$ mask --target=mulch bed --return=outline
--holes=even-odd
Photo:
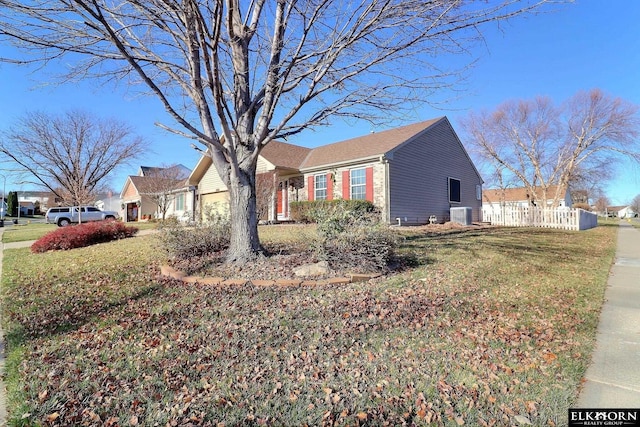
[[[294,269],[303,265],[314,263],[319,261],[308,248],[279,245],[266,245],[266,254],[258,257],[255,261],[242,266],[225,264],[225,252],[217,252],[206,256],[173,263],[172,266],[176,269],[191,275],[244,279],[272,280],[281,279],[295,279]],[[411,232],[424,232],[430,235],[439,235],[456,233],[486,228],[492,226],[484,224],[475,224],[468,226],[449,222],[442,224],[431,224],[419,226],[408,226],[399,228],[400,231]],[[361,273],[350,269],[342,269],[332,265],[332,269],[327,275],[313,278],[320,279],[343,276],[353,273]],[[403,260],[398,260],[386,273],[386,275],[397,273],[403,269]]]

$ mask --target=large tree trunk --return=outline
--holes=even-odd
[[[255,165],[249,165],[247,170],[239,165],[236,170],[237,177],[232,173],[229,187],[230,199],[231,240],[227,255],[227,262],[232,262],[238,264],[242,264],[252,260],[262,251],[258,234],[256,200],[255,175]]]

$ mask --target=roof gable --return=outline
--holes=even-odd
[[[138,176],[144,176],[157,175],[161,173],[165,170],[175,170],[175,172],[170,172],[176,176],[188,176],[191,172],[191,170],[185,166],[181,164],[176,164],[171,166],[165,167],[160,167],[140,166]]]
[[[299,169],[301,164],[307,157],[312,150],[309,148],[273,140],[267,144],[262,150],[260,155],[267,161],[277,168]]]
[[[275,140],[268,143],[261,151],[260,157],[272,165],[274,168],[298,170],[302,162],[308,155],[312,149]],[[187,182],[191,185],[197,185],[201,181],[208,170],[213,164],[212,159],[206,155],[202,155],[189,177]]]
[[[179,179],[169,180],[165,183],[158,183],[158,178],[151,176],[144,176],[132,175],[127,178],[121,194],[121,198],[125,198],[131,185],[135,190],[135,194],[153,193],[158,192],[158,188],[160,188],[164,191],[170,192],[182,189],[189,186],[188,179]]]
[[[318,147],[312,149],[279,141],[272,141],[265,146],[261,152],[260,157],[273,166],[274,169],[286,169],[299,171],[328,168],[347,163],[372,159],[390,153],[408,143],[436,125],[442,122],[446,123],[460,145],[479,178],[481,177],[446,117],[437,118],[346,140]],[[213,164],[212,159],[206,155],[202,155],[188,179],[189,184],[198,185]]]

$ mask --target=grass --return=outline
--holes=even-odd
[[[48,233],[59,228],[54,224],[32,223],[22,225],[7,227],[2,235],[2,242],[7,243],[36,240]],[[158,227],[158,223],[152,222],[136,222],[126,224],[131,225],[136,227],[141,230],[154,229]]]
[[[413,267],[403,273],[374,282],[327,287],[267,288],[190,285],[155,278],[160,257],[151,235],[76,250],[35,255],[25,249],[5,251],[3,285],[5,331],[8,338],[8,382],[11,425],[335,425],[514,425],[516,416],[526,417],[535,425],[564,425],[568,406],[573,404],[591,353],[606,280],[615,249],[615,227],[600,227],[585,232],[499,228],[431,236],[419,231],[404,231],[403,253]],[[285,227],[263,227],[262,240],[304,240],[304,233]]]
[[[53,230],[57,229],[57,225],[53,224],[32,223],[16,226],[6,227],[2,235],[2,242],[7,243],[36,240]]]

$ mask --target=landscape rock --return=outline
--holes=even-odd
[[[308,277],[321,276],[325,275],[329,273],[329,264],[325,261],[321,261],[313,264],[308,264],[300,266],[293,270],[295,276],[300,277]]]

